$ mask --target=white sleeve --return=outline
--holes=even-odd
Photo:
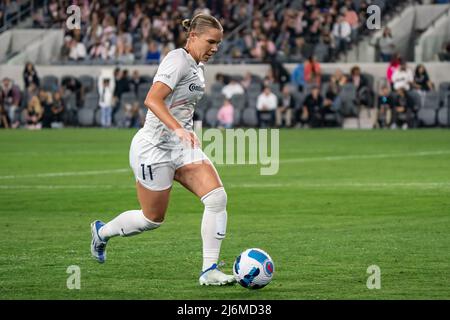
[[[178,83],[183,77],[186,73],[189,67],[186,60],[180,55],[171,53],[167,55],[163,60],[159,66],[156,75],[154,76],[153,83],[159,81],[167,85],[173,90]]]

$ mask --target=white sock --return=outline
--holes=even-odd
[[[201,199],[205,206],[201,227],[201,232],[203,243],[203,261],[202,272],[208,268],[213,264],[218,262],[220,252],[221,242],[225,235],[227,216],[226,208],[227,198],[223,186],[222,188],[218,188],[210,192]],[[217,231],[221,234],[218,238]]]
[[[112,237],[119,236],[130,236],[142,233],[142,232],[158,228],[162,223],[153,222],[144,216],[142,210],[131,210],[122,213],[99,229],[99,235],[102,239],[107,240]]]

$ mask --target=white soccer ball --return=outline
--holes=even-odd
[[[264,251],[258,248],[251,248],[242,252],[236,259],[233,266],[233,273],[236,280],[243,287],[251,289],[259,289],[264,287],[272,280],[274,269],[274,263],[270,256]]]

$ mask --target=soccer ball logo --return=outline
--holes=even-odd
[[[263,250],[256,248],[252,248],[244,251],[235,260],[233,268],[233,273],[237,282],[245,288],[254,289],[260,289],[267,285],[272,279],[274,268],[274,263],[270,256]]]

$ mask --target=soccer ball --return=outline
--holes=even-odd
[[[259,289],[265,287],[272,279],[274,268],[274,263],[270,256],[264,251],[258,248],[252,248],[244,251],[236,258],[233,267],[233,273],[236,280],[243,287],[251,289]]]

